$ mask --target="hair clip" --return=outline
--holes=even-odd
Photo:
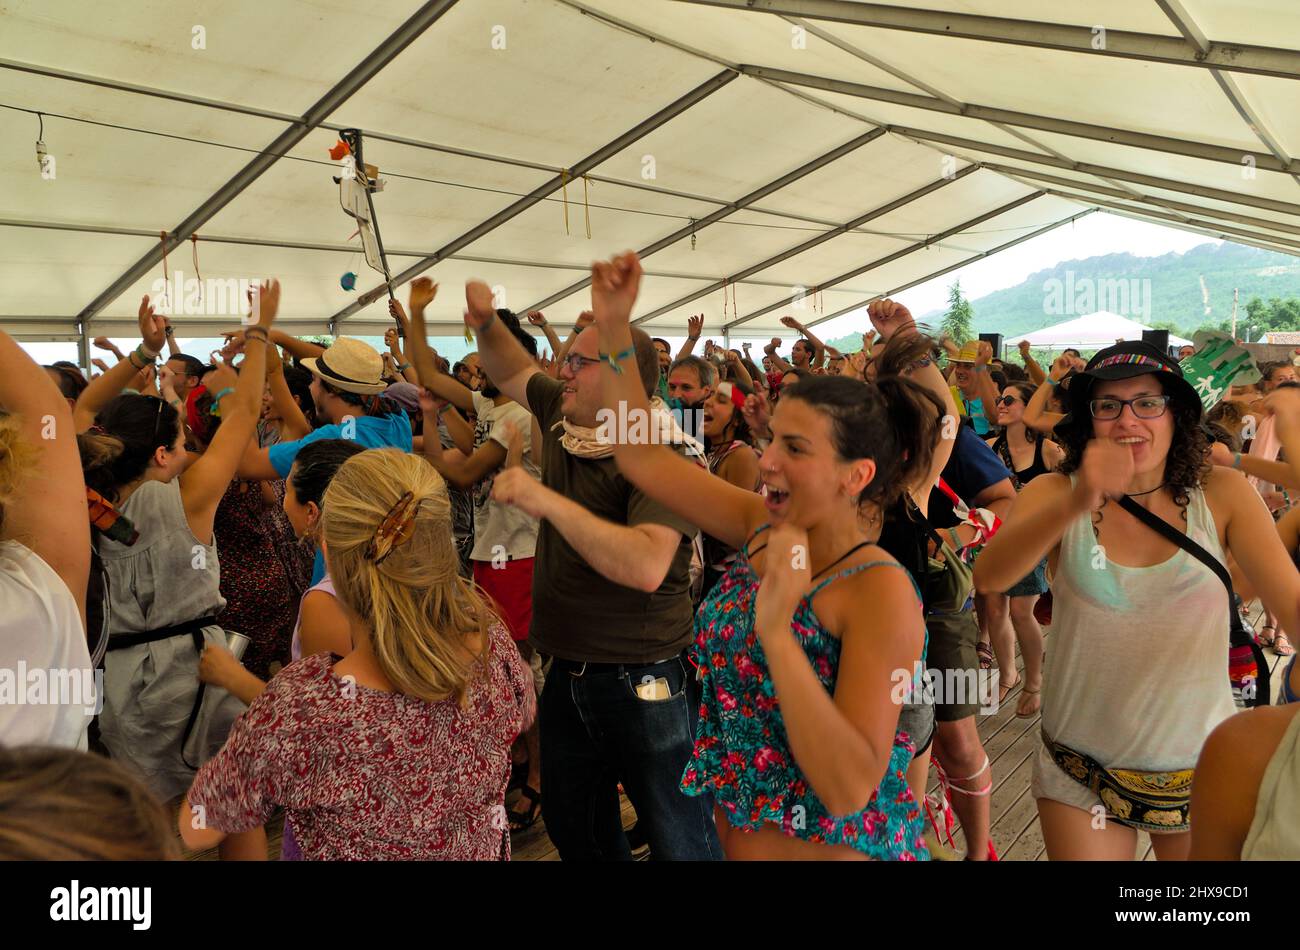
[[[365,557],[378,565],[385,559],[399,546],[409,540],[414,531],[414,521],[420,506],[415,502],[413,492],[407,491],[395,503],[377,529],[365,553]]]

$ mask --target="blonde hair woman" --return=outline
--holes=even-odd
[[[210,847],[225,836],[264,824],[277,806],[284,806],[306,859],[507,859],[509,850],[504,797],[510,766],[510,744],[535,715],[532,676],[503,626],[458,571],[446,484],[423,460],[392,448],[364,452],[341,465],[325,496],[321,541],[337,595],[349,614],[355,648],[344,659],[327,653],[305,657],[279,672],[235,726],[225,747],[197,776],[179,820],[182,837],[191,848]]]

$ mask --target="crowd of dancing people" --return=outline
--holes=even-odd
[[[486,283],[466,284],[464,319],[477,351],[451,364],[429,344],[425,318],[440,289],[429,277],[411,281],[381,351],[354,337],[315,345],[278,329],[280,285],[268,281],[212,363],[182,353],[170,320],[142,301],[139,345],[90,378],[72,363],[40,367],[0,331],[0,858],[177,858],[213,847],[226,859],[264,859],[276,828],[283,860],[510,859],[512,839],[540,822],[563,860],[868,859],[923,860],[954,855],[945,824],[960,823],[966,860],[996,859],[989,809],[996,776],[978,726],[1020,690],[1006,715],[1038,720],[1031,788],[1050,860],[1133,859],[1143,830],[1160,860],[1300,858],[1300,678],[1290,637],[1300,628],[1300,386],[1291,363],[1262,365],[1260,383],[1234,387],[1209,414],[1174,356],[1135,340],[1039,365],[1025,343],[1017,361],[927,333],[899,301],[874,301],[860,349],[841,353],[790,316],[782,322],[799,336],[785,359],[775,337],[760,356],[707,341],[701,315],[678,350],[634,325],[641,262],[631,253],[592,265],[591,309],[558,331],[545,314],[497,309]],[[1265,612],[1257,634],[1243,619],[1256,599]],[[50,688],[33,697],[31,670]]]

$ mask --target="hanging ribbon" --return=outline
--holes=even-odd
[[[694,251],[696,248],[696,234],[695,229],[696,221],[693,217],[690,221],[691,230],[690,235],[691,250]]]
[[[168,289],[169,285],[167,257],[167,232],[164,230],[160,232],[160,238],[162,249],[163,285],[162,301],[165,301],[169,310],[171,303]]]
[[[584,188],[584,214],[587,239],[590,240],[592,235],[590,221],[588,199],[588,177],[584,174],[582,177]]]
[[[203,300],[203,284],[199,267],[197,248],[198,242],[198,238],[197,234],[192,234],[191,238],[192,246],[192,259],[199,291],[199,300],[201,304]]]
[[[568,169],[563,167],[561,171],[562,186],[563,217],[566,237],[570,234],[568,213],[567,192]]]

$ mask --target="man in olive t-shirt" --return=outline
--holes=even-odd
[[[722,858],[708,797],[685,796],[678,786],[693,747],[699,686],[684,653],[693,633],[688,573],[694,527],[643,495],[619,474],[610,447],[592,439],[602,401],[596,328],[580,333],[555,381],[542,373],[495,317],[490,289],[480,282],[467,284],[467,323],[476,330],[484,367],[503,392],[532,410],[543,434],[542,483],[513,468],[497,474],[492,496],[541,519],[534,570],[532,644],[555,658],[540,701],[543,812],[548,833],[563,860],[616,860],[631,857],[621,822],[617,786],[621,782],[637,813],[639,826],[657,860]],[[650,337],[636,330],[637,363],[648,394],[658,382],[658,361]]]

